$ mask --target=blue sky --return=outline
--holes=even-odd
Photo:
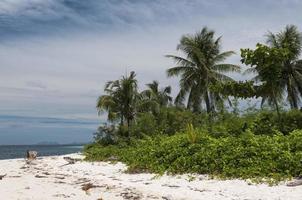
[[[176,0],[172,1],[164,0],[67,0],[1,0],[0,5],[0,116],[51,117],[63,120],[88,120],[96,124],[105,118],[98,118],[95,108],[96,99],[102,92],[103,86],[106,81],[118,78],[127,71],[134,70],[138,73],[139,80],[144,83],[149,82],[155,79],[166,85],[170,84],[177,89],[177,79],[166,79],[165,70],[174,64],[163,55],[177,53],[175,49],[182,34],[193,33],[205,26],[215,30],[218,36],[223,35],[223,49],[239,52],[240,48],[252,47],[258,42],[264,42],[264,36],[269,30],[274,32],[278,31],[288,24],[295,24],[302,31],[302,2],[298,0],[234,0],[230,1],[216,0]],[[0,127],[0,141],[9,138],[2,123]],[[44,134],[37,130],[35,138],[45,136],[45,140],[50,139],[50,133]],[[239,55],[234,55],[227,62],[239,63]],[[85,137],[91,137],[92,127],[85,127]],[[7,123],[19,124],[20,120],[7,118]],[[65,129],[67,125],[59,124],[59,128]],[[17,134],[22,135],[22,130],[16,130]],[[234,75],[238,80],[243,78],[238,75]]]

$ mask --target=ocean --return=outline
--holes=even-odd
[[[83,146],[75,145],[3,145],[1,146],[0,147],[0,160],[7,159],[21,158],[25,158],[27,149],[28,150],[36,151],[38,152],[38,156],[46,156],[61,155],[73,153],[81,152],[83,148]]]

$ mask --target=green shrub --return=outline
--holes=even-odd
[[[298,110],[291,110],[287,112],[283,112],[281,115],[281,123],[277,123],[278,122],[276,118],[276,122],[277,124],[278,126],[278,131],[279,129],[282,133],[287,134],[297,129],[302,129],[302,111]]]
[[[94,134],[94,139],[95,143],[101,144],[101,145],[105,146],[109,145],[116,144],[117,140],[116,134],[116,130],[114,126],[112,125],[110,126],[106,124],[104,125],[99,127],[95,133]]]
[[[281,113],[280,118],[277,116],[277,114],[271,111],[264,111],[257,113],[255,117],[254,118],[252,125],[252,130],[255,134],[264,135],[273,135],[277,132],[279,131],[283,133],[284,134],[288,134],[293,131],[297,129],[302,129],[302,112],[298,110],[291,110],[285,112],[285,111]]]
[[[274,135],[276,131],[278,128],[276,121],[276,114],[275,114],[272,112],[263,111],[258,113],[253,121],[251,131],[252,129],[252,132],[258,135]]]
[[[101,147],[97,146],[85,149],[88,160],[104,160],[113,155],[117,157],[121,161],[125,162],[129,167],[129,172],[139,172],[144,171],[160,173],[168,172],[174,174],[191,173],[208,174],[224,178],[240,178],[247,179],[251,178],[258,179],[266,178],[278,181],[287,178],[298,176],[302,174],[302,130],[296,130],[288,135],[276,134],[272,136],[264,135],[254,135],[249,129],[239,136],[234,136],[215,138],[209,135],[199,133],[199,137],[196,139],[195,143],[191,143],[187,138],[187,133],[179,134],[172,136],[159,136],[138,141],[136,144],[124,147],[115,146]]]
[[[169,108],[162,109],[157,117],[158,125],[160,132],[167,135],[173,135],[176,133],[185,129],[187,125],[191,123],[194,127],[200,126],[207,120],[200,114],[195,114],[190,111],[177,108],[173,107]]]
[[[139,138],[140,138],[145,135],[154,135],[159,133],[159,131],[156,119],[154,115],[150,113],[140,113],[140,114],[137,118],[136,122],[131,128],[131,134]]]
[[[212,125],[212,129],[210,132],[211,135],[215,137],[221,137],[234,136],[238,136],[244,132],[248,127],[249,122],[248,121],[245,117],[241,117],[231,113],[225,113],[222,119],[220,116]]]
[[[178,108],[172,107],[163,108],[155,115],[151,113],[139,113],[134,124],[131,126],[130,135],[140,138],[144,136],[149,136],[161,134],[169,135],[173,135],[176,133],[185,129],[187,124],[192,124],[197,127],[202,126],[203,122],[207,120],[202,120],[203,117],[199,114],[195,114],[190,111]]]

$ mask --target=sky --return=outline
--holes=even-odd
[[[91,140],[92,133],[100,122],[105,120],[104,116],[98,117],[95,107],[97,97],[102,94],[104,83],[109,80],[114,80],[130,71],[136,71],[142,90],[145,84],[157,79],[163,86],[170,85],[174,88],[173,94],[177,94],[177,78],[168,79],[165,73],[166,69],[173,66],[173,62],[163,55],[170,54],[178,54],[176,47],[182,35],[196,32],[206,26],[214,30],[218,36],[222,36],[223,50],[233,50],[238,53],[226,61],[230,63],[240,64],[239,52],[241,48],[254,47],[256,43],[265,41],[264,35],[269,31],[278,32],[288,24],[294,24],[302,31],[302,1],[293,0],[172,0],[21,0],[0,0],[0,144],[29,143],[52,140],[65,143],[72,139],[76,142]],[[56,122],[51,125],[43,123],[45,118],[55,118]],[[232,74],[237,80],[245,78],[239,74]],[[64,120],[70,120],[74,123],[65,125]],[[90,122],[89,126],[77,122]]]

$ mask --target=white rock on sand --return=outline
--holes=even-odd
[[[102,162],[87,162],[81,161],[68,165],[65,159],[62,159],[67,155],[38,158],[31,165],[25,164],[25,159],[0,160],[0,174],[7,174],[0,182],[0,199],[7,200],[34,200],[61,199],[98,200],[133,199],[133,200],[144,199],[189,200],[187,199],[222,200],[234,199],[257,200],[271,200],[275,199],[282,200],[297,200],[302,199],[302,186],[292,187],[287,187],[285,184],[271,187],[265,184],[251,185],[241,180],[230,180],[226,181],[216,180],[209,180],[204,176],[197,176],[192,180],[191,176],[186,175],[180,176],[157,176],[153,174],[127,174],[123,172],[127,167],[121,163],[113,164]],[[74,158],[83,158],[80,154],[72,154],[67,156]]]

